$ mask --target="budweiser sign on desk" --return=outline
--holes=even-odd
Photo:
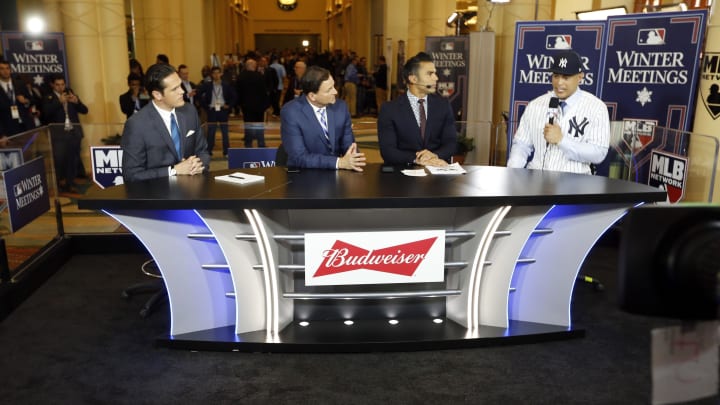
[[[351,232],[345,233],[305,233],[305,282],[307,286],[370,284],[438,282],[444,281],[445,235],[443,230],[426,231]]]

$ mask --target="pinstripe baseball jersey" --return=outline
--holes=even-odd
[[[564,138],[558,143],[548,145],[543,134],[544,126],[548,121],[548,107],[550,98],[555,96],[552,91],[536,98],[529,103],[522,116],[513,140],[510,156],[507,163],[507,167],[525,167],[533,169],[570,172],[586,174],[591,174],[590,164],[602,162],[609,148],[610,130],[608,111],[606,105],[598,98],[583,90],[579,89],[565,100],[566,104],[557,118]],[[535,152],[531,161],[526,162],[533,151]]]

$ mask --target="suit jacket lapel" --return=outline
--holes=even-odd
[[[411,128],[416,128],[416,136],[420,145],[424,147],[425,143],[421,136],[419,127],[418,122],[416,118],[409,100],[407,94],[405,94],[400,96],[403,105],[402,112],[405,116],[405,119],[412,123]],[[430,133],[427,129],[427,121],[426,124],[426,133]]]
[[[302,110],[310,126],[315,126],[316,130],[312,132],[317,134],[321,143],[329,147],[330,151],[333,152],[332,141],[328,145],[328,140],[325,138],[323,129],[315,114],[315,110],[313,106],[301,95],[304,105]],[[326,116],[328,120],[329,133],[331,131],[331,123],[328,110],[326,110]],[[329,134],[330,141],[334,138]]]

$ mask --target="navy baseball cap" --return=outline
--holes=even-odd
[[[553,73],[567,75],[574,75],[583,72],[583,65],[581,57],[577,52],[570,50],[564,50],[556,53],[553,57],[553,62],[550,71]]]

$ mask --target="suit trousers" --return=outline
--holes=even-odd
[[[351,116],[357,116],[357,85],[354,83],[346,81],[343,87],[343,97],[348,106]]]
[[[208,121],[207,124],[207,140],[208,150],[211,155],[215,144],[215,134],[219,125],[222,135],[222,144],[223,156],[227,155],[229,146],[229,134],[228,125],[229,109],[222,108],[220,111],[216,111],[212,108],[207,110]]]

